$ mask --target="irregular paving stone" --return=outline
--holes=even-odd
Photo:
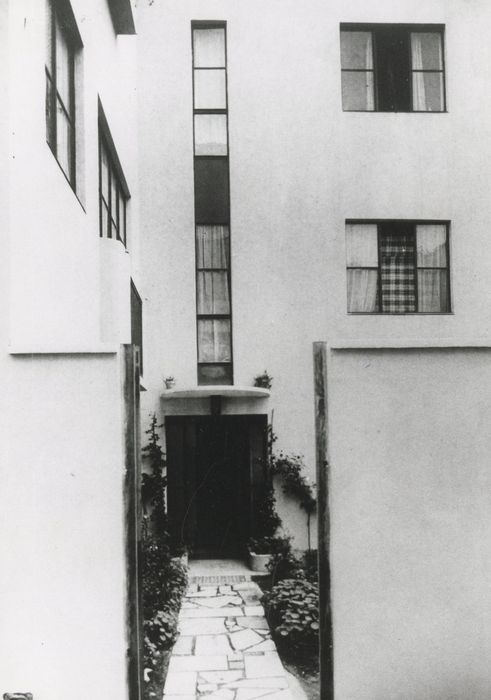
[[[208,608],[187,609],[181,610],[179,617],[180,619],[211,618],[216,617],[243,616],[244,612],[240,608],[228,606],[226,607],[216,609]]]
[[[222,593],[227,593],[232,591],[232,586],[227,584],[225,584],[219,586],[219,592]]]
[[[276,651],[276,647],[274,642],[270,639],[260,642],[260,643],[245,650],[244,649],[244,653],[248,654],[253,653],[259,653],[272,651]]]
[[[198,692],[202,693],[206,693],[216,691],[219,687],[215,684],[201,683],[198,682]]]
[[[245,605],[255,605],[259,603],[261,597],[260,593],[259,593],[254,590],[247,590],[243,591],[240,591],[240,595]]]
[[[188,599],[194,600],[196,598],[204,598],[213,597],[213,592],[205,591],[201,591],[189,592],[189,590],[186,594],[185,598]]]
[[[220,635],[198,635],[196,638],[195,655],[226,654],[228,659],[231,651],[231,648],[228,636],[225,633]]]
[[[179,621],[179,629],[182,636],[204,634],[216,634],[225,633],[226,631],[224,624],[224,618],[192,619],[183,619]]]
[[[225,655],[203,655],[201,656],[172,656],[169,665],[169,672],[203,671],[218,671],[228,669],[227,659]]]
[[[196,604],[186,600],[184,600],[184,601],[182,604],[181,609],[192,609],[197,607]]]
[[[234,649],[238,650],[242,650],[262,642],[262,638],[252,629],[245,629],[238,632],[234,632],[230,634],[230,641]]]
[[[200,679],[208,683],[225,684],[229,685],[229,684],[239,680],[239,679],[243,678],[243,672],[236,670],[228,670],[224,671],[216,671],[204,672],[200,673]]]
[[[178,655],[189,655],[193,653],[193,648],[194,636],[179,636],[173,648],[172,653]]]
[[[247,616],[262,616],[264,615],[264,611],[263,606],[259,605],[257,606],[245,606],[244,610],[244,614]]]
[[[240,688],[244,688],[277,689],[279,690],[288,688],[288,682],[286,676],[282,675],[277,677],[267,677],[251,679],[245,679],[227,683],[227,687],[239,689]]]
[[[241,599],[237,596],[217,596],[213,597],[200,598],[197,602],[197,605],[204,607],[211,608],[218,608],[227,606],[232,605],[241,605]]]
[[[268,623],[264,617],[256,617],[245,616],[241,617],[237,620],[237,624],[244,628],[251,628],[255,630],[259,630],[261,629],[269,631]]]
[[[242,652],[238,651],[239,652],[234,651],[227,654],[227,657],[229,661],[238,661],[243,660],[243,656]]]
[[[277,653],[275,652],[267,652],[262,655],[249,655],[245,656],[246,676],[248,678],[262,678],[276,676],[280,676],[284,671],[282,664]]]
[[[267,696],[267,700],[293,700],[293,698],[292,693],[288,690],[284,690],[276,693],[270,694]]]
[[[232,670],[238,669],[242,669],[242,671],[245,667],[244,661],[230,661],[229,659],[229,668]]]
[[[248,581],[244,582],[238,583],[232,586],[233,590],[238,591],[250,590],[254,590],[260,593],[260,589],[258,585],[256,583],[252,581]]]
[[[215,692],[207,696],[207,700],[233,700],[234,696],[234,691],[226,689],[220,689]]]
[[[196,672],[173,672],[169,670],[166,680],[164,690],[164,695],[191,695],[195,696],[197,675]]]
[[[269,693],[271,695],[271,689],[259,688],[240,688],[236,694],[236,700],[252,700],[263,697]]]
[[[165,693],[163,697],[164,699],[165,700],[196,700],[196,694],[194,693],[191,695],[176,695],[172,694],[172,695]]]

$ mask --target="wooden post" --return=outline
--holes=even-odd
[[[140,560],[141,514],[140,481],[141,463],[140,436],[140,373],[138,349],[133,345],[122,345],[122,393],[124,416],[125,475],[124,488],[126,535],[127,581],[127,618],[128,656],[127,660],[129,693],[129,700],[141,700],[142,696],[143,680],[141,598],[139,574]]]
[[[333,660],[333,643],[331,601],[330,562],[330,527],[329,494],[328,433],[327,406],[327,351],[325,342],[313,342],[315,418],[316,452],[317,487],[318,495],[318,551],[319,573],[320,659],[320,700],[334,700]]]

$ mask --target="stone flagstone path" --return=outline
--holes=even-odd
[[[288,679],[270,634],[263,608],[259,603],[262,591],[252,580],[241,583],[208,585],[190,584],[184,599],[179,618],[180,635],[173,649],[164,691],[164,700],[194,700],[199,697],[208,700],[253,700],[260,697],[266,700],[292,700],[292,695],[288,687]]]

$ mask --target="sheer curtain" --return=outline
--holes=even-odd
[[[342,91],[343,110],[350,110],[373,111],[374,107],[373,53],[371,32],[363,32],[341,31]]]
[[[346,224],[346,257],[347,261],[348,307],[348,312],[377,312],[378,270],[378,240],[377,225],[371,224]]]
[[[446,246],[447,230],[445,225],[439,224],[426,224],[416,226],[417,245],[418,289],[419,311],[438,313],[448,311],[449,302],[448,295],[448,289],[447,250]]]
[[[442,111],[444,106],[443,83],[443,70],[441,36],[437,33],[411,33],[412,74],[413,90],[413,109],[417,111]]]
[[[197,259],[197,281],[198,315],[230,315],[229,274],[229,226],[215,225],[213,226],[197,226],[196,235]],[[231,360],[230,319],[199,319],[198,324],[198,336],[199,362],[227,362]]]

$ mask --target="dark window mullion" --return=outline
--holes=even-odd
[[[381,225],[377,223],[377,244],[378,266],[378,275],[377,280],[378,292],[377,296],[378,302],[378,311],[383,313],[383,306],[382,283],[382,268],[381,245]]]
[[[413,244],[413,267],[414,301],[414,305],[416,312],[419,312],[419,291],[418,287],[419,283],[417,269],[418,271],[417,258],[417,242],[416,225],[413,224],[412,236]]]

